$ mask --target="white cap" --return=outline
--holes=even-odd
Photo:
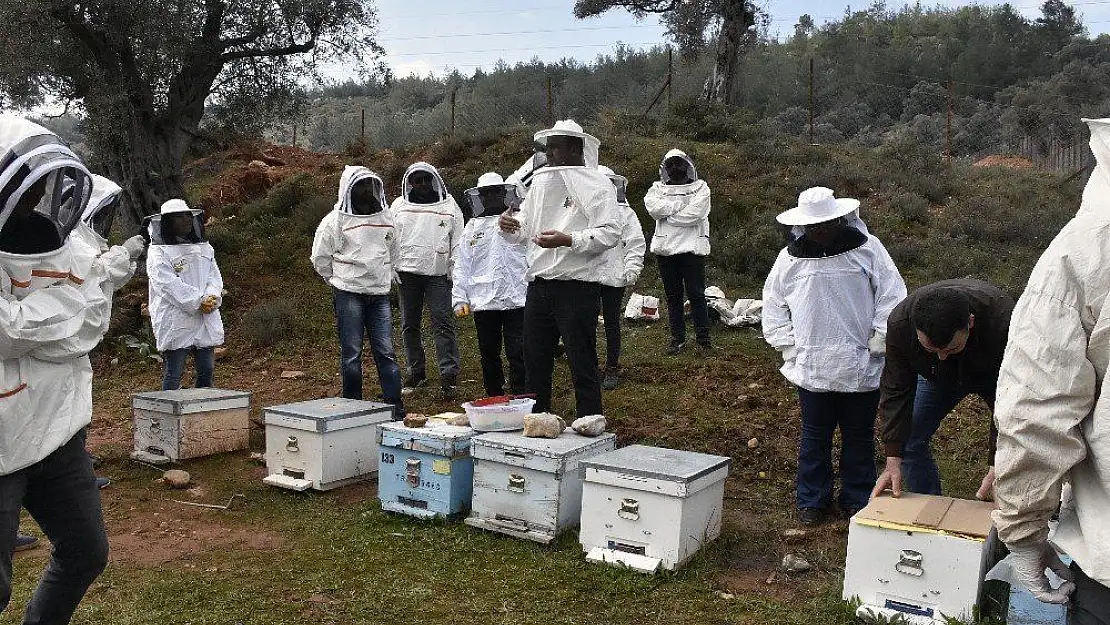
[[[503,185],[505,183],[503,178],[500,174],[492,172],[487,172],[479,177],[476,187],[478,188]]]

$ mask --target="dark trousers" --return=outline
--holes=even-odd
[[[213,386],[213,377],[215,356],[213,347],[201,348],[192,347],[166,351],[161,354],[164,360],[164,372],[162,390],[180,390],[181,383],[188,354],[194,352],[194,362],[196,369],[195,388],[209,388]]]
[[[333,289],[334,303],[340,347],[340,369],[344,398],[359,400],[363,399],[362,355],[364,339],[368,338],[378,375],[384,401],[396,405],[403,416],[400,371],[396,358],[392,340],[392,324],[391,309],[388,295],[368,295]]]
[[[951,412],[970,392],[937,384],[919,376],[915,397],[910,438],[906,443],[903,454],[902,467],[905,487],[912,492],[924,494],[941,495],[942,491],[939,470],[931,450],[931,440],[945,416]],[[993,411],[995,393],[992,389],[979,394]]]
[[[684,300],[689,299],[691,307],[691,314],[697,342],[704,345],[710,345],[710,322],[707,302],[705,298],[705,257],[689,253],[670,256],[658,256],[659,269],[667,302],[670,327],[673,341],[677,343],[684,343],[686,335],[684,315]]]
[[[842,442],[840,461],[840,476],[841,482],[840,505],[843,510],[858,510],[866,505],[876,480],[874,429],[880,394],[878,390],[862,393],[814,392],[799,388],[802,426],[797,475],[797,504],[799,508],[826,508],[831,504],[833,491],[832,442],[835,430],[840,427]]]
[[[601,388],[596,349],[596,329],[600,306],[600,285],[594,282],[574,281],[552,281],[537,279],[529,284],[525,309],[525,340],[526,386],[529,391],[536,394],[535,412],[549,412],[551,407],[555,347],[560,336],[565,347],[574,386],[577,417],[602,414]]]
[[[621,328],[622,304],[625,287],[613,287],[601,285],[601,305],[606,341],[606,368],[619,368],[621,348]]]
[[[505,378],[502,366],[501,353],[503,344],[509,367],[510,391],[514,394],[525,394],[526,382],[523,335],[525,311],[523,307],[509,310],[479,311],[473,313],[481,361],[483,381],[487,396],[498,396],[504,393]]]
[[[458,348],[456,323],[451,302],[451,283],[447,276],[430,276],[408,273],[400,273],[401,283],[399,287],[402,335],[409,375],[422,379],[426,374],[426,361],[421,332],[422,314],[425,302],[427,302],[435,346],[440,377],[457,378],[460,367],[460,357]]]
[[[1089,577],[1073,562],[1070,567],[1075,577],[1076,590],[1072,596],[1072,601],[1068,614],[1068,625],[1110,625],[1110,589]]]
[[[89,587],[105,568],[108,560],[108,542],[102,514],[101,502],[90,457],[85,448],[85,437],[83,431],[41,461],[17,472],[0,477],[0,613],[8,604],[11,596],[12,556],[18,529],[21,507],[25,507],[52,543],[53,551],[42,578],[26,609],[23,625],[58,625],[69,623],[79,603]]]

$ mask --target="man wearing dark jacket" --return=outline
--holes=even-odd
[[[944,417],[966,396],[974,394],[982,398],[993,411],[998,376],[1015,301],[996,286],[977,280],[963,279],[943,281],[918,289],[894,309],[888,321],[886,362],[880,385],[880,410],[883,420],[882,440],[885,448],[886,465],[875,486],[872,497],[889,488],[896,497],[901,494],[903,471],[909,491],[941,495],[940,475],[930,448],[931,439]],[[981,499],[993,498],[994,456],[997,433],[992,421],[988,445],[990,467],[976,495]]]

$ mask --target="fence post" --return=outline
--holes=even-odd
[[[954,82],[950,79],[947,86],[947,111],[945,137],[945,160],[951,160],[952,156],[952,122],[954,106]]]
[[[668,114],[672,109],[673,72],[673,48],[668,44],[668,62],[667,85],[667,100]]]
[[[809,132],[809,143],[814,145],[814,60],[812,56],[809,60],[808,102],[809,108],[808,130]]]
[[[366,144],[366,113],[365,108],[361,108],[361,113],[360,141],[360,145],[365,146]]]
[[[297,122],[294,118],[293,124],[292,139],[292,146],[295,147],[297,146]]]
[[[554,122],[553,103],[553,93],[552,80],[549,75],[546,79],[546,117],[548,127],[553,126]]]

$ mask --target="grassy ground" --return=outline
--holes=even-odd
[[[727,455],[733,459],[721,536],[682,570],[653,577],[586,564],[574,533],[545,548],[454,523],[430,523],[381,513],[373,482],[321,493],[296,494],[262,485],[263,470],[244,452],[183,463],[196,480],[190,491],[168,491],[150,468],[130,462],[130,393],[159,387],[160,365],[112,338],[95,354],[95,413],[90,442],[103,460],[100,471],[114,479],[103,498],[112,548],[112,564],[89,593],[74,622],[103,625],[159,624],[426,623],[777,623],[822,624],[854,622],[839,599],[847,523],[833,522],[789,544],[781,531],[794,526],[793,478],[799,422],[796,396],[777,371],[777,358],[753,329],[717,331],[718,354],[705,360],[688,353],[671,360],[659,354],[667,339],[664,324],[629,326],[625,332],[625,382],[604,397],[607,416],[622,445],[635,442]],[[715,249],[709,277],[732,297],[757,296],[761,278],[781,241],[771,219],[805,187],[822,183],[865,200],[865,219],[887,244],[912,288],[930,280],[976,273],[1018,291],[1040,249],[1076,205],[1076,188],[1046,175],[950,168],[906,154],[864,155],[761,138],[734,139],[690,146],[714,189]],[[228,354],[217,362],[217,386],[253,391],[253,418],[262,407],[339,394],[338,353],[329,293],[306,261],[312,231],[327,209],[344,159],[285,152],[271,176],[286,180],[266,193],[271,183],[250,178],[251,153],[217,155],[192,166],[190,194],[223,220],[209,229],[229,290],[223,311],[228,328]],[[394,184],[408,162],[424,157],[443,166],[451,188],[462,189],[489,167],[509,171],[523,160],[527,143],[508,140],[481,145],[443,144],[417,154],[380,153],[361,158]],[[948,494],[971,498],[984,469],[988,418],[981,405],[968,401],[947,418],[935,440]],[[630,177],[632,198],[643,193],[672,138],[607,140],[606,159]],[[16,623],[46,559],[45,548],[17,557],[13,605],[0,618],[0,624]],[[138,279],[118,299],[115,332],[150,338],[138,311],[146,290]],[[461,397],[482,395],[473,326],[468,319],[459,325],[463,362]],[[788,551],[814,562],[814,571],[791,579],[775,571]],[[426,391],[408,399],[410,411],[431,413],[457,408]],[[558,369],[555,411],[569,416],[573,401],[565,365]],[[244,495],[228,512],[184,506],[173,499],[223,504],[236,492]],[[658,278],[650,260],[638,289],[659,295]],[[367,386],[377,392],[372,364],[367,358]],[[251,447],[262,452],[261,430],[256,424]],[[282,371],[304,371],[301,378],[282,379]]]

